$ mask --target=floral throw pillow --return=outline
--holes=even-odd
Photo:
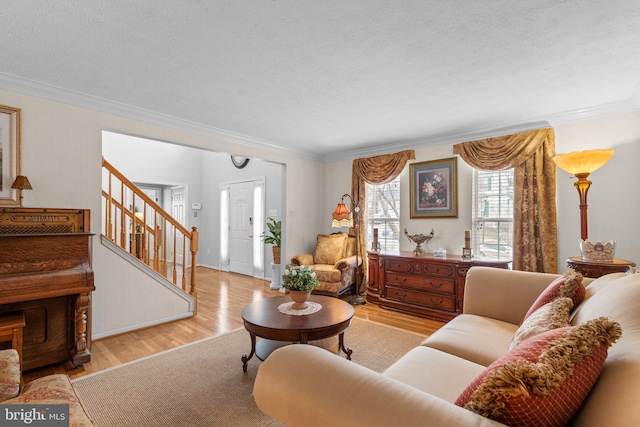
[[[333,265],[339,260],[344,258],[348,237],[348,235],[344,233],[335,233],[337,234],[325,235],[317,235],[317,245],[313,256],[314,260],[314,264],[328,264]]]
[[[538,427],[566,425],[577,412],[596,381],[604,364],[609,348],[622,334],[620,324],[603,316],[580,325],[560,328],[544,332],[525,341],[485,369],[459,396],[455,404],[486,417],[513,427],[522,426]]]
[[[542,306],[529,316],[525,320],[515,333],[509,348],[510,351],[519,344],[527,339],[546,331],[562,327],[569,326],[569,318],[571,310],[574,306],[572,298],[562,297],[556,299],[549,303]]]
[[[574,307],[578,305],[585,298],[586,290],[582,282],[583,276],[572,269],[567,269],[562,276],[553,281],[537,299],[529,309],[524,318],[525,320],[540,307],[550,302],[559,297],[570,297],[573,301]]]

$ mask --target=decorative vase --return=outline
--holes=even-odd
[[[300,291],[290,290],[290,296],[294,303],[290,308],[298,310],[300,309],[304,309],[308,307],[308,305],[306,302],[310,297],[312,291]]]
[[[279,246],[273,246],[272,249],[273,254],[274,264],[280,264],[281,262],[281,247]]]

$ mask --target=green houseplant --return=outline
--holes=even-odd
[[[273,253],[274,264],[280,264],[281,258],[281,221],[278,221],[271,217],[269,217],[267,222],[268,232],[264,232],[261,237],[265,244],[271,244],[273,245],[272,249]]]

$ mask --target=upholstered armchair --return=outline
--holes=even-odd
[[[294,256],[291,260],[291,264],[295,266],[306,265],[315,271],[320,283],[313,291],[314,293],[334,296],[338,296],[350,290],[355,281],[356,264],[355,243],[355,238],[344,233],[335,233],[328,235],[318,234],[317,239],[317,244],[313,254],[302,254]],[[358,266],[362,264],[362,259],[358,258]]]
[[[85,411],[73,388],[68,376],[64,374],[55,374],[39,378],[28,383],[21,389],[22,382],[19,356],[15,349],[2,349],[0,353],[0,402],[4,405],[16,404],[21,405],[30,405],[41,404],[45,405],[64,404],[69,404],[69,426],[93,426],[94,424]]]

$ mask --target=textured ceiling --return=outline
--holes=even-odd
[[[174,1],[151,0],[6,1],[0,9],[1,34],[0,87],[21,88],[88,99],[161,118],[173,119],[256,146],[263,145],[282,152],[299,151],[310,157],[325,159],[338,155],[400,146],[404,143],[438,141],[447,136],[456,137],[572,116],[585,111],[608,111],[603,106],[637,110],[640,75],[640,2],[636,0],[582,1],[436,0],[314,0]]]

